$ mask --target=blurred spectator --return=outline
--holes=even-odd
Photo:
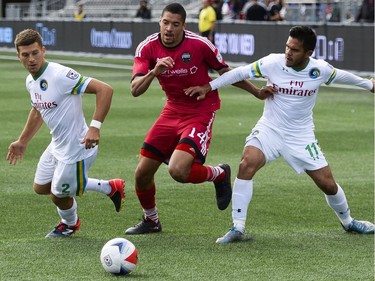
[[[78,7],[77,5],[77,10],[74,11],[74,16],[75,20],[80,21],[84,21],[82,20],[87,19],[87,14],[84,10],[83,4],[78,2],[77,1]]]
[[[137,18],[147,19],[151,19],[151,8],[150,10],[147,6],[147,0],[141,0],[139,3],[140,6],[139,7],[135,16]]]
[[[212,4],[212,6],[214,9],[216,13],[216,20],[218,21],[223,19],[222,11],[223,1],[224,0],[214,0]]]
[[[243,0],[232,0],[232,10],[233,14],[232,19],[241,19],[241,12],[244,5],[244,4]]]
[[[325,14],[325,20],[331,22],[339,22],[340,20],[340,8],[338,5],[338,3],[328,3],[326,7]]]
[[[242,17],[245,18],[246,18],[247,11],[252,4],[254,2],[251,0],[249,0],[245,2],[242,8],[241,13]]]
[[[224,2],[222,6],[222,13],[223,19],[232,19],[232,4],[230,0],[224,0]]]
[[[260,3],[256,0],[250,0],[251,5],[247,8],[245,19],[251,21],[263,21],[268,19],[268,13],[266,8],[263,3]]]
[[[201,0],[202,6],[202,7],[199,13],[199,17],[198,28],[201,36],[207,37],[213,44],[214,42],[214,38],[216,19],[216,13],[214,9],[210,4],[210,0]]]
[[[269,20],[272,21],[281,21],[284,19],[285,13],[285,6],[284,1],[280,0],[273,1],[271,0],[266,0],[264,1],[267,6],[267,8],[269,16]]]
[[[356,19],[357,22],[365,22],[370,23],[374,22],[374,0],[363,0],[363,1]]]

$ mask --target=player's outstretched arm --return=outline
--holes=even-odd
[[[370,79],[363,78],[344,70],[340,69],[336,69],[336,76],[334,80],[334,83],[340,83],[357,86],[358,87],[369,90],[369,91],[374,92],[374,78]]]
[[[17,141],[13,142],[9,145],[6,159],[10,164],[15,165],[18,160],[22,160],[25,151],[28,143],[40,128],[43,123],[43,120],[39,112],[35,108],[31,108],[27,121],[23,130]]]

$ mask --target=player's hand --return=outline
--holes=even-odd
[[[269,86],[265,86],[260,89],[258,94],[255,96],[261,100],[264,100],[268,98],[272,98],[274,94],[278,93],[277,92],[277,89],[275,87]]]
[[[89,127],[89,129],[85,137],[81,143],[84,144],[86,149],[90,149],[93,148],[99,144],[100,134],[100,130],[94,127]]]
[[[23,155],[26,149],[26,147],[27,145],[22,143],[19,141],[15,141],[9,145],[6,160],[9,161],[9,164],[14,165],[16,164],[19,159],[19,161],[23,160]]]
[[[162,73],[166,70],[170,68],[173,68],[175,64],[174,60],[170,57],[166,57],[158,59],[156,64],[153,70],[155,76],[157,76]]]
[[[195,99],[199,100],[203,100],[206,96],[206,95],[210,90],[211,92],[211,86],[208,84],[201,86],[188,87],[190,88],[184,89],[185,94],[188,96],[192,97],[196,95],[198,97]]]

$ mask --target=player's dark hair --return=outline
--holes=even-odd
[[[315,31],[310,27],[306,26],[295,26],[291,28],[289,32],[289,36],[302,42],[303,46],[306,51],[310,51],[308,50],[314,51],[316,45],[317,39]]]
[[[19,46],[27,46],[37,42],[39,46],[43,46],[42,39],[41,35],[36,31],[32,29],[25,29],[16,35],[14,43],[17,50],[18,51],[19,50]]]
[[[168,5],[163,9],[161,16],[163,16],[165,12],[169,12],[173,14],[179,14],[181,17],[183,23],[185,23],[186,17],[186,12],[184,8],[181,4],[177,3],[172,3]]]

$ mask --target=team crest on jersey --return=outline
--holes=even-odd
[[[310,78],[315,79],[319,77],[320,75],[320,70],[317,68],[312,68],[309,72],[309,74]]]
[[[46,80],[44,79],[43,78],[40,82],[40,87],[42,91],[46,91],[48,88],[48,84]]]
[[[183,62],[183,63],[188,64],[191,60],[191,54],[189,53],[183,53],[181,56],[181,58]]]
[[[66,76],[71,79],[74,80],[78,78],[79,76],[80,75],[76,72],[72,70],[70,70],[67,74]]]
[[[219,51],[216,56],[217,60],[221,63],[223,62],[223,58],[220,53]]]

